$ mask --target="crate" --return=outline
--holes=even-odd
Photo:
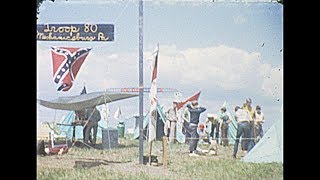
[[[105,149],[118,148],[118,129],[110,128],[106,128],[108,129],[102,129],[102,148]]]

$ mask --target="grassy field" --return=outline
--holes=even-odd
[[[168,168],[161,165],[157,166],[140,165],[138,157],[138,140],[131,140],[128,138],[119,138],[119,148],[108,150],[81,148],[73,146],[68,154],[48,156],[37,156],[37,179],[99,179],[270,179],[274,180],[279,179],[283,179],[283,165],[275,163],[262,164],[250,163],[245,163],[240,161],[241,153],[239,149],[238,159],[232,159],[233,146],[226,147],[218,146],[218,156],[210,156],[188,157],[188,145],[184,144],[173,144],[168,146]],[[157,156],[160,164],[162,160],[161,141],[156,141],[153,145],[153,155]],[[147,155],[148,147],[144,142],[144,154]],[[208,145],[198,145],[202,149],[206,149]]]

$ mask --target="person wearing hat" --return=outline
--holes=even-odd
[[[199,122],[200,114],[206,110],[206,108],[202,107],[199,106],[198,101],[192,101],[192,103],[187,105],[187,107],[190,113],[190,122],[189,122],[186,130],[191,134],[191,139],[189,145],[189,149],[190,153],[189,156],[197,156],[199,155],[195,154],[195,150],[196,150],[199,139],[199,135],[197,131],[198,126]]]
[[[207,118],[205,122],[207,125],[207,123],[211,123],[211,129],[210,136],[211,138],[216,140],[217,144],[219,143],[219,132],[220,124],[216,115],[212,113],[208,113],[207,116]],[[214,139],[214,135],[215,133],[215,137]]]
[[[175,143],[176,135],[176,124],[178,119],[177,114],[177,107],[178,103],[174,101],[172,105],[173,105],[172,107],[168,109],[165,113],[167,120],[165,126],[165,134],[168,138],[169,135],[169,143]]]
[[[229,124],[231,121],[229,117],[226,113],[226,109],[227,108],[223,107],[219,110],[221,110],[220,119],[222,120],[221,125],[221,129],[222,133],[221,133],[223,145],[224,147],[227,146],[228,146],[228,132]]]
[[[258,104],[256,107],[256,110],[254,116],[255,134],[255,138],[257,142],[256,143],[263,137],[263,132],[262,125],[264,122],[264,115],[262,111],[261,112],[261,108]]]

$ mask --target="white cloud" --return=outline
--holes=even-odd
[[[240,49],[223,45],[213,47],[201,48],[191,48],[183,50],[178,50],[175,45],[160,45],[159,60],[159,83],[164,84],[167,86],[175,86],[179,85],[188,86],[195,84],[201,88],[206,88],[213,89],[218,87],[227,90],[244,90],[268,96],[274,96],[274,95],[282,97],[281,93],[282,89],[282,73],[279,72],[277,67],[273,67],[269,64],[262,63],[260,58],[261,56],[259,52],[250,52]],[[148,67],[146,74],[150,74],[150,70]],[[277,91],[273,90],[277,85]],[[146,76],[147,80],[150,77]],[[145,54],[152,54],[150,52]]]
[[[242,24],[246,22],[246,18],[244,16],[240,15],[236,16],[233,16],[233,22],[236,24]]]
[[[184,50],[177,50],[176,47],[171,45],[172,46],[160,46],[161,50],[159,56],[159,66],[161,74],[158,76],[163,76],[167,79],[172,79],[174,76],[178,83],[187,85],[196,82],[202,82],[206,84],[210,82],[211,86],[218,86],[228,90],[244,88],[244,82],[250,83],[252,78],[250,79],[251,75],[254,74],[259,66],[259,53],[255,52],[249,53],[243,50],[222,45],[221,46],[204,48],[191,48]]]
[[[176,45],[173,44],[169,45],[160,45],[158,71],[158,86],[176,88],[185,87],[189,88],[193,86],[198,89],[214,89],[218,88],[226,90],[243,90],[258,93],[265,96],[282,97],[282,67],[273,67],[269,64],[262,63],[260,59],[261,56],[259,52],[250,52],[240,49],[223,45],[204,48],[190,48],[182,50],[177,49]],[[121,52],[107,56],[100,53],[96,54],[93,48],[80,70],[74,84],[70,91],[80,92],[84,82],[91,91],[103,90],[104,88],[125,87],[138,87],[138,55],[136,52],[132,53],[127,53]],[[55,85],[52,79],[52,66],[50,50],[38,48],[37,78],[38,82],[38,91],[44,91],[55,92]],[[151,60],[144,60],[144,84],[146,88],[150,85],[151,69]],[[151,50],[144,53],[146,59],[150,58],[154,48],[150,49]]]
[[[204,120],[206,113],[216,113],[219,109],[223,102],[223,96],[230,100],[231,105],[237,105],[241,104],[247,93],[233,94],[237,91],[248,92],[255,102],[262,106],[269,119],[277,118],[276,114],[272,116],[273,108],[277,102],[271,101],[277,98],[282,98],[283,80],[283,66],[275,67],[270,64],[262,63],[260,52],[249,52],[245,50],[224,45],[204,48],[200,48],[178,49],[176,45],[160,45],[158,71],[158,87],[165,87],[176,88],[182,92],[181,100],[188,97],[199,90],[203,90],[203,95],[200,96],[200,104],[208,109],[200,118]],[[106,88],[127,87],[138,87],[138,53],[117,52],[117,54],[106,55],[101,52],[97,53],[93,47],[77,76],[72,88],[67,92],[57,92],[52,77],[52,60],[49,48],[39,45],[37,51],[37,98],[49,100],[62,96],[79,94],[83,87],[84,82],[88,92],[101,91]],[[127,115],[138,112],[138,98],[134,98],[124,101],[115,102],[109,105],[115,107],[121,106],[123,110],[127,109]],[[149,88],[150,84],[151,71],[150,67],[151,61],[146,60],[144,63],[144,86]],[[160,103],[168,108],[175,97],[173,93],[159,93]],[[54,115],[52,109],[41,107],[42,112],[39,112],[39,119],[46,120],[51,120]],[[144,96],[144,112],[148,112],[148,95]],[[144,53],[145,58],[151,57],[154,47]],[[232,92],[230,95],[218,92]]]

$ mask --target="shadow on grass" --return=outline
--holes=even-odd
[[[104,148],[102,144],[98,143],[100,144],[85,144],[81,141],[76,141],[73,145],[74,146],[80,148],[88,149],[92,148],[100,150],[106,150],[110,148],[106,148]],[[127,148],[135,147],[139,147],[138,144],[132,144],[134,143],[130,144],[132,143],[128,144],[118,144],[118,147],[116,148],[111,148],[112,149]],[[69,147],[72,146],[72,144],[70,144]]]
[[[87,158],[81,158],[82,160],[93,161],[97,162],[100,161],[98,162],[112,163],[124,163],[133,162],[131,161],[111,161],[103,159],[99,159]]]
[[[102,159],[97,159],[85,158],[81,158],[81,160],[79,161],[75,161],[74,169],[75,168],[90,168],[102,165],[108,165],[112,163],[128,163],[133,161],[123,161],[125,162],[117,161],[110,161]]]
[[[130,144],[126,145],[122,144],[120,144],[119,143],[118,148],[126,148],[135,147],[139,147],[138,144]]]
[[[130,144],[126,145],[122,144],[118,144],[118,147],[116,148],[112,148],[110,149],[129,148],[134,147],[138,147],[138,145],[134,144]],[[93,145],[93,147],[96,149],[103,150],[107,150],[110,148],[103,148],[102,144],[95,144],[97,145]]]
[[[102,165],[108,165],[108,163],[96,161],[75,161],[74,169],[75,168],[90,168]]]

